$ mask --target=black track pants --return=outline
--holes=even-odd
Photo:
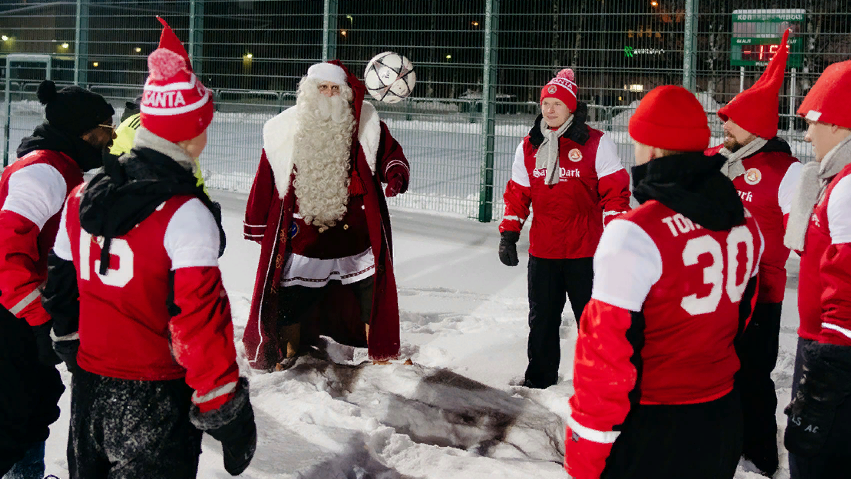
[[[593,283],[593,258],[563,259],[545,259],[529,256],[528,273],[529,322],[530,330],[527,353],[529,362],[525,375],[527,386],[545,388],[557,383],[560,358],[559,330],[563,311],[568,296],[575,317],[578,322],[586,305],[590,301]]]

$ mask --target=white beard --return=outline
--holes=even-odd
[[[318,226],[320,233],[335,225],[346,213],[349,196],[348,191],[350,180],[352,133],[355,121],[351,106],[352,92],[348,86],[341,86],[341,95],[326,97],[318,91],[318,81],[304,77],[299,86],[297,127],[294,140],[293,161],[295,169],[294,187],[300,213],[306,223]]]

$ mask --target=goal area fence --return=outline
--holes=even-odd
[[[413,61],[418,82],[411,97],[394,105],[373,102],[411,162],[410,191],[389,201],[390,206],[465,216],[486,222],[502,218],[502,193],[510,175],[515,149],[538,116],[540,88],[564,67],[575,70],[580,100],[588,105],[590,125],[611,134],[627,169],[634,163],[632,143],[627,132],[628,121],[643,95],[660,84],[680,84],[693,91],[704,106],[716,145],[723,140],[722,125],[715,112],[742,90],[754,84],[777,48],[784,28],[792,28],[790,56],[781,93],[779,134],[803,162],[811,159],[811,149],[804,141],[805,123],[793,113],[823,70],[831,63],[851,59],[851,0],[595,0],[579,1],[557,0],[236,0],[124,1],[90,0],[64,1],[11,0],[0,3],[0,73],[4,90],[0,136],[5,165],[15,161],[18,142],[44,119],[35,92],[40,81],[48,77],[61,86],[77,84],[102,94],[116,107],[116,122],[126,103],[139,95],[147,73],[146,57],[156,48],[161,30],[156,14],[166,19],[186,46],[195,71],[214,92],[217,109],[201,164],[208,187],[247,193],[261,155],[263,122],[296,103],[296,85],[311,64],[336,57],[361,77],[368,60],[382,51],[396,51]]]

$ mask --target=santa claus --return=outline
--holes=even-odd
[[[245,214],[245,238],[262,244],[250,314],[243,340],[250,365],[258,369],[281,368],[291,363],[319,333],[330,336],[340,342],[356,346],[367,345],[371,360],[380,362],[397,357],[399,350],[399,310],[393,266],[390,222],[385,199],[407,191],[410,168],[402,150],[371,104],[363,101],[366,87],[337,60],[311,66],[299,85],[296,105],[266,122],[263,131],[264,148]]]

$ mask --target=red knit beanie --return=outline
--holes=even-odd
[[[827,67],[806,96],[796,113],[810,120],[835,125],[846,128],[851,128],[851,82],[851,60],[835,63]]]
[[[563,102],[569,108],[571,112],[575,111],[577,107],[577,101],[579,90],[578,86],[575,81],[575,76],[572,69],[564,69],[559,72],[557,76],[544,86],[541,91],[540,103],[546,98],[555,98]]]
[[[153,133],[174,143],[192,139],[204,132],[212,121],[214,109],[211,91],[205,88],[192,71],[187,52],[166,22],[157,16],[164,28],[161,35],[159,48],[150,54],[148,58],[149,75],[144,87],[140,109],[141,125]]]
[[[629,134],[635,141],[650,146],[667,150],[680,151],[703,151],[709,146],[710,134],[706,114],[702,106],[693,94],[681,86],[665,85],[651,90],[641,101],[629,122]]]
[[[779,95],[783,82],[789,48],[787,42],[790,30],[788,28],[784,33],[778,51],[770,61],[764,72],[752,87],[740,93],[732,100],[718,111],[718,116],[725,122],[730,119],[747,131],[764,139],[771,139],[776,136],[779,118]]]

